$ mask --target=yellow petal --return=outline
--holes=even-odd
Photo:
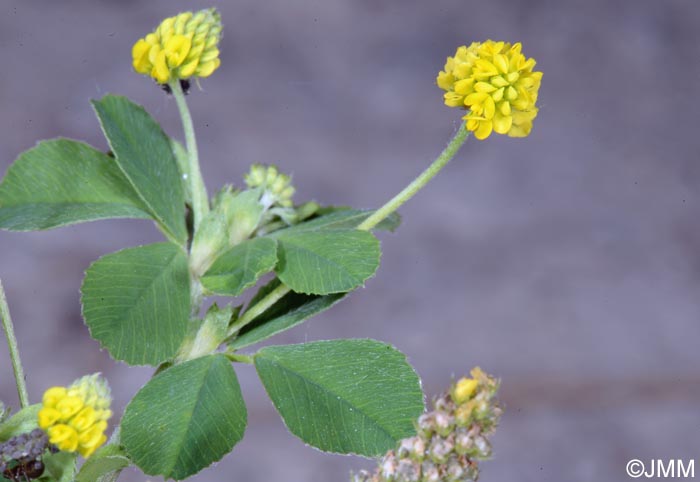
[[[505,102],[501,102],[498,106],[498,109],[501,114],[507,116],[511,115],[511,104],[507,101],[503,101]]]
[[[491,96],[495,102],[499,102],[503,99],[505,88],[501,88],[494,92]]]
[[[150,34],[146,35],[145,40],[149,45],[159,45],[160,43],[159,36],[154,33],[148,33]]]
[[[201,56],[200,61],[202,63],[207,63],[214,60],[218,58],[219,54],[220,53],[218,49],[214,48],[203,52]]]
[[[473,92],[474,79],[463,79],[458,81],[454,85],[454,91],[459,94],[464,96],[469,94]]]
[[[98,444],[103,434],[103,430],[100,430],[100,427],[95,426],[83,432],[79,436],[79,442],[81,446],[86,447],[92,447]]]
[[[537,107],[531,110],[527,111],[513,111],[514,124],[519,125],[530,122],[536,118],[538,111]]]
[[[135,43],[132,49],[133,67],[136,72],[143,74],[148,74],[152,68],[152,66],[149,60],[149,53],[151,46],[145,39],[141,39]]]
[[[456,65],[454,69],[453,70],[453,74],[454,74],[456,78],[461,79],[466,78],[470,75],[471,71],[471,67],[469,64],[463,63],[462,64]]]
[[[458,94],[454,92],[446,92],[443,97],[444,97],[444,102],[446,106],[453,107],[462,107],[464,100],[464,96]]]
[[[95,423],[96,419],[96,411],[90,406],[84,408],[73,417],[69,424],[79,432],[82,432],[86,430]]]
[[[150,51],[149,49],[148,57],[149,61],[151,64],[155,64],[158,56],[162,50],[160,44],[154,44],[156,45],[152,45]]]
[[[483,104],[484,106],[484,116],[488,119],[492,119],[494,116],[496,108],[495,103],[492,97],[491,98],[490,96],[485,99]]]
[[[512,116],[503,116],[499,114],[494,117],[493,127],[496,132],[500,134],[506,134],[511,128],[513,121]]]
[[[162,21],[156,31],[160,36],[163,42],[163,43],[167,42],[174,33],[173,25],[174,25],[176,18],[174,17],[169,17]]]
[[[523,124],[518,126],[514,125],[513,126],[508,133],[508,137],[519,137],[517,138],[525,137],[529,135],[532,129],[532,124],[530,121],[529,123]]]
[[[509,69],[509,64],[507,59],[505,55],[501,54],[496,54],[493,59],[493,62],[496,67],[500,72],[505,73],[503,74],[508,73]]]
[[[196,73],[199,77],[207,77],[213,73],[217,69],[220,64],[220,60],[217,58],[213,60],[206,63],[202,64],[197,68]]]
[[[151,74],[159,83],[164,84],[168,82],[170,78],[170,72],[166,62],[166,56],[165,51],[161,50],[158,54],[155,61],[153,70]]]
[[[485,82],[478,82],[474,85],[474,89],[476,92],[489,93],[490,93],[496,90],[496,86],[495,88],[492,84]]]
[[[497,69],[492,63],[487,60],[483,59],[478,59],[476,62],[476,67],[478,68],[482,71],[491,73],[491,75],[498,75]]]
[[[502,88],[508,85],[510,83],[502,76],[497,76],[490,79],[490,83],[496,87],[498,88]]]
[[[54,408],[57,403],[66,396],[68,390],[64,387],[51,387],[45,391],[42,399],[42,403],[44,407]]]
[[[480,140],[486,139],[491,133],[493,129],[493,123],[489,120],[485,120],[480,122],[478,127],[474,133],[476,138]]]
[[[464,101],[466,105],[471,105],[480,104],[484,102],[487,98],[489,98],[488,94],[484,93],[475,92],[467,96]]]
[[[507,82],[511,83],[512,84],[516,82],[519,78],[520,77],[520,73],[518,72],[511,72],[507,74],[506,77]]]
[[[43,407],[38,414],[38,423],[39,427],[45,430],[46,429],[57,422],[61,416],[60,412],[54,408]]]
[[[74,452],[78,446],[78,433],[71,427],[64,424],[59,424],[48,428],[47,432],[50,442],[55,445],[61,450],[69,452]]]
[[[94,451],[106,442],[107,438],[105,435],[102,435],[100,439],[97,443],[90,447],[78,446],[78,452],[85,458],[90,457],[94,452]]]
[[[531,71],[535,67],[536,63],[536,62],[533,58],[529,58],[520,68],[520,70]]]
[[[187,23],[192,17],[192,12],[185,12],[176,16],[173,26],[174,32],[176,34],[181,35],[185,32],[185,28]]]
[[[455,82],[454,76],[450,73],[444,72],[446,71],[441,71],[438,75],[436,82],[439,87],[444,90],[449,90]]]
[[[537,83],[536,79],[535,79],[530,76],[530,77],[522,77],[518,83],[518,86],[520,86],[523,88],[528,89],[528,90],[533,88],[536,84]]]
[[[188,78],[194,75],[196,69],[199,63],[199,59],[195,57],[195,59],[180,67],[179,74],[180,78]]]
[[[166,56],[168,65],[172,68],[180,66],[184,61],[186,59],[191,47],[191,42],[188,37],[181,35],[173,35],[165,45]]]
[[[67,420],[70,418],[84,407],[83,401],[80,397],[74,396],[66,396],[57,403],[55,408],[61,415],[61,420]]]

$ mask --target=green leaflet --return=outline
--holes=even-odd
[[[108,95],[99,100],[93,101],[93,105],[115,157],[116,162],[143,202],[168,235],[183,246],[187,238],[185,223],[185,199],[179,167],[169,140],[155,120],[140,106],[121,96]]]
[[[174,366],[154,377],[139,391],[126,408],[121,427],[121,441],[131,460],[147,474],[182,480],[198,472],[224,456],[243,436],[247,420],[247,414],[235,373],[226,357],[222,355],[209,355]]]
[[[347,292],[360,286],[374,274],[379,265],[380,253],[379,241],[370,233],[353,229],[342,229],[297,230],[292,229],[279,232],[276,238],[278,242],[278,264],[275,270],[279,278],[295,292],[320,295]]]
[[[56,139],[41,142],[35,147],[21,154],[8,171],[0,187],[0,228],[19,231],[48,229],[77,223],[109,218],[151,218],[147,208],[119,168],[114,159],[83,143],[67,139]]]
[[[380,455],[393,448],[398,440],[415,434],[414,422],[424,409],[423,397],[418,376],[406,360],[405,356],[389,345],[374,340],[356,339],[317,342],[295,345],[263,347],[255,356],[255,366],[268,394],[291,432],[307,443],[324,451],[357,454],[371,457]]]
[[[241,243],[220,255],[201,279],[202,285],[211,292],[222,295],[238,296],[246,289],[254,285],[262,275],[273,270],[277,262],[277,243],[271,238],[256,238]]]
[[[114,359],[137,365],[156,365],[173,357],[177,351],[186,334],[190,310],[189,278],[186,255],[180,247],[171,243],[160,243],[123,250],[100,258],[88,268],[82,287],[83,316],[93,338],[109,351]]]
[[[112,472],[118,471],[130,465],[130,461],[126,456],[122,449],[117,445],[109,444],[100,448],[89,457],[82,465],[76,477],[75,482],[94,482],[99,481],[101,477],[107,476]]]

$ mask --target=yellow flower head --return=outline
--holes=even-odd
[[[453,57],[448,57],[444,70],[439,73],[437,79],[438,86],[445,91],[444,98],[446,106],[464,108],[470,111],[462,118],[467,121],[467,129],[474,132],[476,138],[482,140],[488,137],[493,131],[513,137],[525,137],[530,133],[533,121],[538,111],[536,103],[542,76],[542,72],[533,71],[536,64],[534,58],[527,58],[521,53],[522,45],[488,40],[482,43],[475,42],[468,46],[460,46]]]
[[[107,427],[107,421],[112,415],[110,408],[111,398],[110,389],[107,381],[98,374],[81,377],[68,387],[52,387],[45,392],[42,401],[42,407],[38,414],[38,423],[40,428],[47,432],[49,438],[49,442],[57,446],[60,450],[68,452],[78,452],[85,457],[89,456],[106,441],[105,431]]]
[[[154,32],[137,41],[132,48],[133,67],[136,72],[150,76],[162,85],[174,80],[194,77],[209,77],[220,64],[218,44],[221,37],[222,27],[219,13],[212,7],[195,13],[185,12],[163,20]]]

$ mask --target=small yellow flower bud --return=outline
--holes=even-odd
[[[452,393],[452,397],[456,404],[461,404],[465,402],[470,399],[476,390],[478,385],[478,381],[472,378],[466,378],[466,377],[459,380],[455,386]]]
[[[106,441],[105,431],[107,427],[107,420],[113,414],[109,408],[111,401],[110,389],[106,381],[98,373],[80,378],[68,387],[54,387],[47,390],[43,397],[43,405],[38,414],[38,425],[49,435],[49,441],[63,451],[72,452],[77,452],[87,457]]]
[[[222,27],[220,17],[217,11],[212,8],[195,13],[185,12],[163,20],[154,32],[137,41],[132,48],[132,65],[136,72],[150,76],[162,85],[171,81],[193,77],[208,77],[220,66],[218,43],[221,37]]]
[[[533,121],[538,111],[536,103],[543,72],[533,72],[536,62],[533,58],[526,59],[521,52],[522,45],[488,40],[483,43],[474,42],[469,47],[463,46],[458,48],[454,56],[448,58],[443,71],[439,73],[436,80],[438,87],[445,90],[444,101],[447,106],[463,108],[470,111],[462,118],[467,121],[467,129],[474,132],[476,138],[481,140],[487,138],[493,131],[513,137],[525,137],[530,133]]]

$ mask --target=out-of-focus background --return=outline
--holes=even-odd
[[[430,396],[476,364],[502,378],[506,412],[495,440],[495,460],[483,464],[483,482],[626,480],[624,465],[630,458],[693,458],[700,447],[700,154],[700,4],[695,0],[470,1],[345,0],[193,1],[4,0],[0,9],[0,168],[3,172],[19,154],[40,139],[65,136],[107,148],[88,101],[109,92],[123,94],[145,105],[171,135],[182,137],[175,104],[149,80],[130,71],[130,46],[166,17],[184,10],[218,6],[225,22],[221,68],[188,97],[198,132],[204,176],[212,192],[227,180],[239,183],[251,162],[273,162],[294,175],[298,199],[376,208],[413,178],[440,151],[458,124],[460,112],[445,107],[434,77],[458,45],[489,38],[523,42],[525,55],[535,57],[543,74],[539,115],[530,138],[511,139],[493,135],[486,143],[470,139],[453,163],[401,211],[405,221],[397,234],[382,234],[384,256],[377,276],[334,309],[271,341],[276,344],[343,337],[373,337],[393,344],[409,356]],[[153,371],[114,363],[88,335],[80,316],[79,289],[85,268],[104,253],[161,239],[150,222],[122,220],[91,223],[39,233],[0,233],[0,275],[6,287],[34,402],[50,384],[65,384],[87,372],[104,371],[113,386],[117,415]],[[373,466],[363,459],[321,454],[288,434],[250,366],[237,369],[250,413],[245,439],[216,466],[200,473],[193,481],[255,481],[322,482],[347,480],[348,470]],[[0,400],[17,406],[11,369],[4,341],[0,347]],[[143,482],[147,477],[133,469],[122,480]]]

